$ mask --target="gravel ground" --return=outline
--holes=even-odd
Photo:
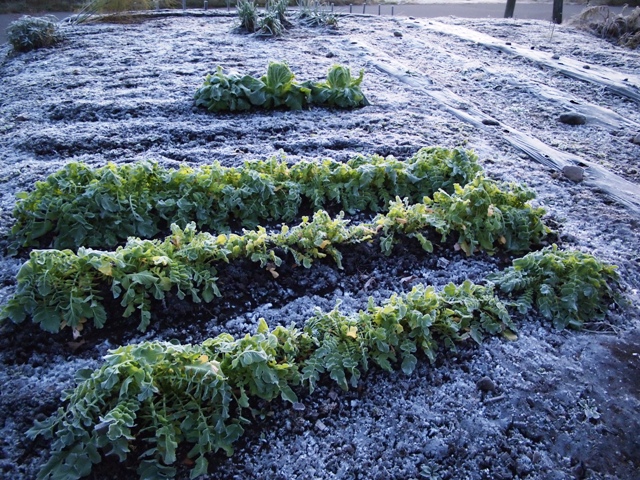
[[[557,242],[564,248],[578,248],[618,265],[629,307],[612,311],[605,323],[590,325],[584,332],[557,331],[540,317],[518,317],[518,340],[489,339],[482,345],[462,344],[456,352],[442,352],[433,365],[423,358],[412,376],[370,370],[358,389],[346,393],[326,382],[310,396],[299,391],[304,410],[274,401],[238,443],[234,457],[214,456],[208,479],[513,479],[635,479],[640,471],[640,356],[640,266],[638,217],[603,195],[588,182],[574,183],[557,171],[538,164],[506,143],[498,130],[479,129],[456,118],[431,96],[374,68],[353,44],[364,44],[406,66],[413,76],[430,79],[434,87],[454,92],[481,111],[562,151],[579,155],[636,184],[640,181],[640,111],[637,104],[598,86],[565,77],[555,70],[423,27],[441,22],[465,26],[507,41],[596,65],[604,65],[631,76],[640,76],[640,55],[568,27],[540,21],[341,17],[337,29],[294,28],[277,40],[233,33],[234,17],[190,15],[150,18],[138,23],[68,26],[68,39],[58,48],[12,56],[5,45],[0,57],[0,233],[4,239],[11,227],[14,196],[73,160],[95,165],[152,160],[168,166],[205,164],[217,160],[229,166],[284,153],[289,161],[331,158],[342,161],[361,153],[407,157],[426,145],[473,148],[490,177],[529,184],[538,194],[536,203],[547,208],[546,222],[557,230]],[[31,324],[3,324],[0,339],[0,478],[32,479],[49,454],[47,442],[27,440],[24,431],[58,407],[62,390],[72,387],[75,370],[100,366],[101,357],[117,345],[151,339],[197,342],[225,331],[238,335],[255,331],[257,317],[264,317],[270,325],[305,322],[315,307],[331,309],[339,300],[347,311],[363,308],[371,295],[378,301],[420,282],[440,287],[449,282],[477,281],[511,261],[509,257],[477,255],[469,258],[443,248],[427,256],[415,245],[403,245],[387,258],[364,246],[345,253],[344,271],[327,262],[273,279],[269,273],[247,264],[229,268],[227,289],[235,295],[202,311],[174,312],[143,335],[121,327],[87,332],[78,345],[65,334],[47,335]],[[286,60],[300,80],[323,78],[333,62],[366,69],[363,89],[372,105],[355,111],[308,110],[213,115],[193,108],[191,98],[206,73],[219,66],[261,76],[269,60]],[[615,128],[593,123],[571,127],[557,121],[564,107],[537,97],[527,85],[545,85],[618,113],[630,122]],[[0,302],[15,290],[15,276],[23,258],[0,256]],[[129,466],[106,461],[95,467],[91,479],[137,478]],[[177,478],[189,478],[183,465]]]

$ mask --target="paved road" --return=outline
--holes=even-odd
[[[394,10],[394,15],[434,18],[432,17],[454,16],[464,18],[503,18],[507,0],[501,3],[445,3],[413,5],[395,5]],[[552,15],[552,3],[520,3],[516,2],[514,17],[521,19],[534,19],[551,21]],[[581,12],[585,7],[584,5],[564,4],[563,11],[563,17],[565,21]],[[368,5],[365,13],[372,14],[378,14],[378,5]],[[391,15],[391,5],[382,5],[381,10],[381,15]],[[353,5],[353,13],[362,13],[363,9],[362,5],[357,6]],[[613,12],[618,13],[622,11],[622,7],[609,7]],[[350,7],[340,7],[337,11],[348,12]]]

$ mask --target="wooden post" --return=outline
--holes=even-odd
[[[553,11],[552,15],[553,23],[557,24],[561,24],[562,22],[563,10],[563,0],[554,0],[553,5]]]
[[[506,8],[505,11],[504,18],[512,18],[514,14],[515,4],[516,4],[516,0],[507,0]]]

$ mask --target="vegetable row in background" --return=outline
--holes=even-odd
[[[234,223],[250,229],[268,220],[290,222],[298,216],[301,208],[343,210],[349,213],[365,210],[382,211],[397,195],[416,203],[442,189],[451,194],[455,184],[466,185],[481,169],[473,152],[432,147],[422,149],[406,161],[377,156],[357,157],[345,163],[328,160],[321,162],[300,162],[290,166],[282,159],[246,162],[242,167],[223,167],[218,163],[197,168],[183,166],[178,169],[166,169],[156,164],[144,163],[117,166],[112,164],[95,169],[80,163],[71,163],[42,182],[37,182],[34,191],[20,193],[13,214],[16,222],[12,229],[12,245],[14,250],[24,247],[76,248],[81,247],[108,248],[124,242],[130,235],[148,239],[168,229],[174,222],[183,227],[194,220],[202,230],[225,231]]]
[[[440,344],[455,350],[455,343],[470,337],[480,344],[484,335],[503,334],[510,337],[515,329],[505,303],[495,296],[493,285],[479,286],[468,281],[460,286],[449,284],[442,292],[420,285],[405,295],[394,295],[379,307],[371,299],[366,311],[348,315],[336,308],[328,313],[319,311],[299,330],[293,325],[270,330],[262,318],[256,333],[237,340],[226,333],[197,345],[150,342],[118,348],[105,357],[105,364],[95,371],[79,371],[79,386],[65,394],[66,405],[45,421],[36,423],[27,435],[53,438],[51,458],[40,472],[39,479],[72,480],[88,475],[104,454],[116,455],[123,462],[137,451],[135,462],[140,479],[173,478],[176,474],[176,462],[186,463],[184,455],[192,460],[191,479],[208,472],[207,454],[221,449],[229,455],[233,453],[233,443],[244,433],[243,424],[248,423],[254,397],[269,401],[279,396],[292,403],[299,401],[292,387],[303,384],[313,391],[322,374],[326,374],[342,388],[356,387],[363,373],[373,364],[387,371],[400,367],[405,374],[413,372],[417,362],[416,352],[421,351],[433,362]],[[614,266],[603,264],[591,256],[576,252],[559,252],[554,246],[516,260],[513,267],[494,277],[503,290],[527,294],[529,299],[515,302],[524,313],[535,303],[543,312],[574,320],[567,323],[576,326],[582,321],[604,316],[618,278]]]
[[[363,69],[354,80],[348,67],[337,65],[330,67],[325,81],[321,82],[306,81],[300,84],[295,81],[295,76],[286,63],[270,62],[265,75],[259,78],[233,72],[225,75],[221,67],[217,67],[216,73],[207,75],[202,86],[195,93],[194,100],[195,106],[206,108],[211,112],[228,111],[245,111],[255,108],[271,109],[285,107],[295,111],[311,105],[342,108],[354,108],[370,105],[360,88],[364,73]]]
[[[331,256],[341,268],[341,254],[337,247],[378,239],[383,253],[390,254],[399,235],[417,239],[426,251],[433,251],[432,240],[444,242],[451,238],[468,256],[480,249],[492,254],[498,248],[514,252],[528,251],[531,245],[538,245],[548,230],[540,220],[545,210],[531,207],[527,202],[535,197],[531,191],[515,184],[501,184],[478,175],[465,188],[456,185],[452,194],[441,191],[415,205],[399,199],[390,203],[388,214],[379,214],[370,222],[352,225],[340,215],[333,219],[324,211],[317,211],[310,222],[305,216],[302,223],[291,228],[285,225],[279,232],[268,232],[262,227],[252,231],[245,230],[242,235],[197,233],[194,223],[183,229],[172,225],[173,233],[163,241],[131,238],[125,246],[109,252],[80,248],[76,254],[69,250],[34,250],[17,275],[17,290],[5,306],[0,317],[20,323],[29,316],[45,330],[55,332],[68,325],[77,333],[88,319],[99,329],[107,320],[106,302],[100,293],[106,290],[125,307],[124,316],[128,317],[136,311],[140,312],[139,330],[145,331],[151,319],[152,299],[163,300],[169,291],[181,298],[190,297],[193,302],[210,302],[218,295],[216,264],[242,259],[258,262],[264,268],[269,262],[278,267],[283,260],[275,251],[291,255],[295,263],[308,267],[317,259]]]

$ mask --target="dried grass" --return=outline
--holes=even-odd
[[[597,35],[610,40],[614,40],[619,44],[636,50],[640,45],[640,7],[637,7],[626,16],[624,9],[621,14],[612,13],[607,6],[593,6],[586,9],[578,15],[570,20],[569,24],[578,28],[589,31]]]

